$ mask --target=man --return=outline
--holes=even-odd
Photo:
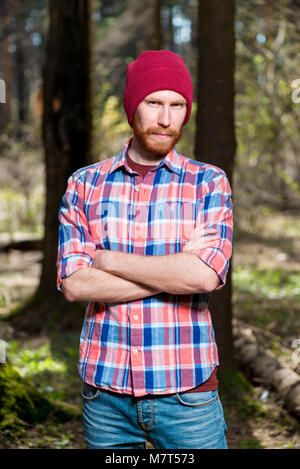
[[[83,427],[88,448],[144,448],[147,439],[157,448],[227,448],[225,436],[226,426],[218,393],[217,369],[218,357],[208,305],[209,292],[224,286],[232,245],[232,214],[231,189],[222,169],[178,155],[174,148],[191,113],[193,90],[190,75],[181,57],[169,51],[146,51],[128,66],[124,106],[133,135],[119,155],[75,172],[70,179],[60,210],[60,240],[58,260],[58,285],[69,301],[88,301],[80,342],[79,371],[84,383],[83,396]]]

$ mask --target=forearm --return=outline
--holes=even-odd
[[[137,282],[128,280],[92,267],[80,270],[62,280],[62,289],[65,296],[68,301],[90,302],[98,302],[119,303],[132,301],[157,294],[160,291],[144,285]]]
[[[158,289],[173,294],[188,294],[213,291],[219,284],[218,275],[195,255],[189,252],[183,252],[171,255],[157,256],[146,256],[112,251],[100,254],[100,263],[95,260],[95,266],[105,271],[131,281],[136,282],[141,282],[151,288]]]

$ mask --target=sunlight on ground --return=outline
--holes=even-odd
[[[20,374],[22,377],[31,377],[47,371],[54,373],[65,373],[67,368],[65,363],[54,357],[51,351],[51,345],[48,339],[44,338],[40,344],[35,344],[34,341],[28,341],[25,346],[21,346],[19,342],[14,340],[8,344],[7,351],[8,360]]]

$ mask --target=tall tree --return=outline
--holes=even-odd
[[[18,4],[17,14],[15,15],[16,27],[15,31],[16,39],[15,43],[16,47],[14,72],[15,70],[16,94],[18,109],[18,119],[17,123],[18,131],[18,138],[22,138],[22,125],[28,120],[29,108],[29,85],[27,77],[27,67],[26,46],[27,38],[25,26],[26,24],[27,10],[26,6]]]
[[[162,27],[161,24],[161,16],[162,0],[155,0],[154,2],[153,23],[154,28],[153,29],[152,48],[158,50],[162,49],[163,47]]]
[[[236,144],[234,126],[234,69],[235,49],[234,26],[235,0],[229,0],[222,2],[216,0],[198,0],[198,45],[197,104],[195,148],[196,159],[204,161],[222,168],[226,172],[232,187],[232,179]],[[230,369],[233,363],[232,316],[231,291],[231,268],[228,273],[226,286],[219,292],[213,293],[210,304],[220,356],[221,370]]]
[[[0,3],[0,21],[2,33],[0,44],[1,73],[0,78],[5,81],[6,89],[6,102],[4,106],[1,106],[0,123],[0,135],[4,131],[10,120],[11,116],[11,81],[12,83],[11,57],[9,53],[9,35],[10,31],[9,27],[11,18],[11,13],[9,7],[8,0],[2,0]]]
[[[54,307],[56,306],[56,315],[55,320],[59,322],[68,320],[66,309],[58,309],[57,305],[64,305],[64,298],[56,289],[56,269],[58,230],[58,214],[60,202],[65,191],[68,178],[74,171],[90,163],[90,136],[91,130],[90,97],[90,0],[49,0],[49,13],[50,21],[45,60],[43,71],[43,140],[45,153],[46,183],[45,233],[43,245],[43,258],[40,282],[36,297],[35,307],[17,321],[24,328],[29,327],[38,330],[54,315]]]

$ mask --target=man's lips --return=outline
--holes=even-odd
[[[170,138],[174,136],[171,134],[167,134],[155,132],[152,132],[152,134],[150,134],[161,138]]]

